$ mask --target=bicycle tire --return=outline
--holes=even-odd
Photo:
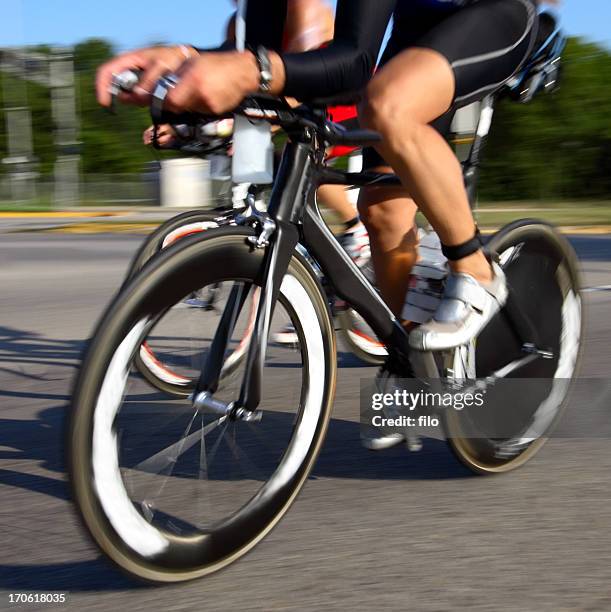
[[[178,233],[173,238],[172,243],[204,230],[206,224],[210,224],[209,230],[213,228],[220,213],[199,210],[195,210],[182,213],[168,220],[153,232],[143,243],[131,262],[123,287],[136,275],[149,260],[163,250],[166,238],[174,233]],[[161,391],[179,397],[187,397],[193,390],[195,382],[174,371],[161,361],[147,345],[143,345],[136,359],[135,365],[140,373],[154,386]],[[239,365],[239,361],[235,359],[233,366]],[[232,372],[228,369],[227,374]]]
[[[275,472],[252,499],[227,520],[217,523],[211,532],[187,538],[155,531],[164,546],[155,548],[160,540],[148,541],[147,523],[141,515],[135,524],[122,523],[110,509],[123,502],[131,504],[124,488],[125,499],[104,491],[104,474],[118,443],[115,436],[112,452],[101,452],[98,441],[99,427],[112,429],[112,420],[107,413],[108,398],[105,394],[107,381],[115,394],[121,393],[114,381],[116,359],[125,361],[127,352],[135,352],[141,340],[135,331],[143,320],[149,320],[201,283],[236,278],[252,284],[256,283],[262,267],[263,251],[252,249],[246,238],[254,233],[243,228],[225,228],[206,236],[187,238],[152,260],[116,297],[104,315],[86,351],[74,389],[67,441],[69,473],[73,497],[81,519],[99,548],[123,570],[140,579],[160,583],[177,582],[197,578],[221,569],[249,551],[276,525],[291,505],[307,479],[324,441],[335,391],[336,357],[335,336],[327,302],[317,279],[296,254],[291,261],[280,295],[294,307],[301,330],[300,335],[307,356],[306,391],[302,396],[300,418],[293,423],[292,438]],[[288,278],[293,296],[284,288]],[[99,425],[105,419],[110,419],[111,424]]]
[[[132,259],[122,285],[124,288],[130,280],[145,264],[150,259],[160,250],[161,245],[168,234],[181,227],[192,222],[199,222],[212,221],[219,215],[213,212],[198,210],[190,210],[179,214],[167,220],[147,236]]]
[[[556,357],[547,362],[540,360],[521,373],[530,378],[550,378],[550,399],[554,392],[554,416],[540,436],[527,444],[528,437],[517,435],[515,440],[503,440],[481,437],[465,415],[453,409],[443,412],[443,421],[450,447],[459,460],[475,473],[488,474],[508,472],[525,464],[542,448],[566,407],[570,385],[558,387],[555,378],[560,372],[566,381],[573,380],[579,370],[584,334],[584,321],[580,290],[581,286],[578,259],[569,242],[552,226],[544,221],[525,219],[508,225],[491,238],[488,244],[489,251],[500,255],[510,287],[520,287],[517,297],[521,308],[527,309],[532,322],[545,340],[553,343]],[[501,311],[476,340],[475,355],[476,375],[479,380],[500,368],[511,353],[518,355],[521,348],[509,330]],[[531,278],[535,273],[532,264],[533,258],[540,260],[540,276],[549,308],[538,308],[537,289]],[[545,257],[549,259],[548,265],[544,263]]]
[[[344,342],[348,348],[359,360],[368,365],[375,366],[380,366],[385,363],[388,357],[388,353],[385,347],[377,338],[359,330],[356,319],[360,316],[351,308],[338,312],[336,316],[339,326],[339,331]]]
[[[171,235],[174,242],[204,229],[202,225],[213,222],[216,217],[205,211],[188,211],[169,220],[161,226],[146,240],[133,260],[129,270],[127,280],[140,269],[153,257],[163,249],[166,238]],[[193,390],[195,382],[175,371],[160,359],[150,347],[143,345],[136,361],[136,366],[140,372],[150,383],[161,391],[179,397],[187,397]],[[367,333],[362,334],[355,320],[358,316],[352,309],[337,312],[338,330],[348,349],[363,363],[377,367],[383,364],[387,357],[387,351],[378,340]],[[233,362],[226,364],[223,375],[229,375],[238,366],[245,355],[245,351],[239,352],[242,347],[238,347]],[[181,228],[186,231],[180,233]]]

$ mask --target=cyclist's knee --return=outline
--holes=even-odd
[[[388,92],[383,90],[383,88],[377,85],[375,79],[368,86],[365,99],[360,109],[359,118],[360,123],[367,129],[375,130],[383,135],[390,131],[393,115],[396,121],[396,108],[389,96]]]
[[[404,151],[411,141],[416,140],[418,132],[423,126],[416,118],[419,114],[416,109],[410,108],[410,103],[405,100],[405,96],[401,96],[392,89],[386,91],[383,86],[377,85],[374,79],[368,88],[366,98],[361,108],[360,119],[362,125],[381,134],[385,147]]]
[[[402,201],[389,197],[384,198],[382,193],[376,193],[372,194],[363,194],[358,203],[358,209],[360,217],[371,234],[375,236],[388,235],[399,233],[403,233],[409,229],[413,224],[415,213],[415,206],[412,208],[409,200]]]

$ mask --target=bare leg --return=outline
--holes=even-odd
[[[317,195],[319,200],[322,204],[331,209],[339,216],[342,222],[346,223],[353,220],[357,215],[355,208],[348,198],[345,187],[341,185],[322,185],[318,188]]]
[[[453,72],[446,59],[435,51],[414,47],[399,54],[377,73],[368,89],[368,100],[361,116],[361,124],[382,133],[383,141],[377,148],[384,158],[390,163],[417,204],[438,234],[443,244],[451,246],[466,242],[474,236],[475,226],[464,185],[461,167],[451,148],[437,131],[429,125],[448,110],[453,100],[455,87]],[[483,282],[490,280],[492,275],[490,266],[481,250],[471,256],[450,264],[454,272],[464,272]],[[388,223],[396,222],[389,215]]]
[[[416,205],[404,188],[369,187],[361,190],[359,202],[359,213],[369,233],[376,281],[383,297],[395,315],[400,317],[409,283],[409,274],[418,257],[418,241],[415,223]],[[375,172],[393,172],[389,167],[374,168]]]

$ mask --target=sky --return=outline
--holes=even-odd
[[[202,47],[213,46],[220,42],[225,23],[232,10],[232,3],[227,0],[93,0],[0,0],[3,15],[0,19],[0,47],[43,43],[69,46],[90,37],[101,37],[111,40],[119,50],[124,50],[161,41],[192,44]],[[580,35],[611,46],[611,0],[563,0],[561,8],[562,20],[566,31],[572,35]]]

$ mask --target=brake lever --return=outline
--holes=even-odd
[[[163,121],[164,105],[169,92],[177,86],[181,79],[175,74],[169,74],[159,78],[152,94],[150,110],[151,117],[154,125],[160,125]]]
[[[117,74],[113,74],[109,90],[111,97],[110,113],[116,114],[116,102],[117,98],[121,92],[128,93],[132,92],[135,87],[138,83],[142,74],[142,70],[128,70]]]

